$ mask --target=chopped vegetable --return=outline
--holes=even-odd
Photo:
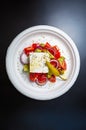
[[[56,77],[58,77],[62,79],[62,80],[66,80],[66,78],[64,76],[65,71],[67,70],[67,66],[65,57],[61,55],[60,49],[59,49],[57,45],[53,46],[48,42],[44,43],[32,43],[32,45],[30,46],[25,47],[23,50],[23,51],[20,56],[20,61],[23,66],[23,71],[28,73],[30,81],[33,82],[34,82],[40,86],[45,85],[48,81],[54,83],[56,82]]]
[[[49,68],[49,72],[47,74],[47,78],[51,78],[52,74],[53,75],[51,71],[50,70]]]
[[[58,69],[55,68],[50,62],[46,62],[47,65],[54,76],[58,76],[59,77],[63,80],[67,80],[65,79],[64,78],[60,76],[60,71],[59,73]]]
[[[55,54],[54,50],[52,48],[48,48],[48,51],[51,52],[49,53],[53,55],[53,59],[54,58],[54,54]]]
[[[47,50],[45,51],[49,54],[50,58],[50,59],[54,59],[54,56]]]
[[[29,76],[31,82],[32,80],[34,83],[37,78],[39,74],[40,73],[30,73]]]
[[[29,64],[28,66],[27,64],[23,66],[23,71],[25,72],[29,72]]]
[[[56,82],[56,76],[52,75],[49,79],[48,77],[48,80],[53,83]]]
[[[63,75],[65,71],[63,69],[59,68],[58,71],[59,71],[61,75]]]
[[[46,74],[40,74],[36,80],[36,83],[41,86],[41,85],[45,85],[47,81],[47,79]]]
[[[51,48],[51,46],[47,41],[44,47],[44,48],[49,49],[47,48]]]
[[[51,60],[50,63],[56,68],[60,67],[59,66],[59,64],[57,60]]]
[[[40,46],[43,47],[46,45],[44,43],[40,43]]]
[[[61,74],[59,72],[58,69],[55,68],[50,62],[46,62],[46,64],[52,73],[53,75],[58,76]]]
[[[38,43],[33,43],[32,46],[33,49],[34,47],[34,51],[39,45]]]
[[[42,52],[42,50],[38,48],[34,51],[37,52]]]
[[[67,69],[67,65],[64,57],[62,55],[58,60],[60,65],[63,70],[66,70]]]

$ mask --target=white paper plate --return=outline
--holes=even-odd
[[[8,76],[15,88],[23,94],[31,98],[41,100],[47,100],[55,98],[60,96],[69,90],[73,85],[76,80],[79,73],[80,65],[80,59],[78,50],[71,38],[65,33],[59,29],[51,26],[43,25],[38,25],[40,26],[35,26],[27,29],[19,34],[12,42],[8,48],[6,58],[6,68]],[[57,79],[56,83],[51,83],[49,82],[45,85],[41,87],[36,85],[35,83],[31,83],[28,79],[28,76],[22,72],[22,65],[20,62],[20,55],[23,49],[29,45],[30,45],[34,42],[39,42],[44,43],[48,42],[52,45],[57,45],[60,49],[61,53],[66,57],[67,66],[67,70],[65,76],[67,77],[67,81],[63,81],[58,78]]]

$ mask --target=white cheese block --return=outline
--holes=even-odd
[[[45,63],[47,62],[45,61],[50,61],[49,54],[44,52],[39,52],[41,53],[35,52],[31,53],[30,54],[30,72],[35,73],[48,73],[48,68]]]

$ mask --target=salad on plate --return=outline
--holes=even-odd
[[[63,77],[63,75],[67,69],[67,65],[65,57],[62,55],[61,54],[60,50],[57,45],[52,46],[50,43],[46,42],[47,43],[32,43],[32,45],[25,47],[22,52],[20,56],[20,61],[23,66],[23,72],[28,73],[28,78],[31,82],[35,82],[37,84],[41,86],[47,84],[45,83],[50,82],[55,83],[57,79],[57,77],[61,79],[61,80],[65,80],[67,79]]]

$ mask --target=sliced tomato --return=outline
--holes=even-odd
[[[56,76],[52,75],[48,80],[53,83],[56,82]]]
[[[34,51],[34,48],[32,47],[26,47],[28,48],[24,48],[24,53],[27,55],[29,55],[30,52]]]
[[[40,74],[38,77],[39,82],[43,82],[47,76],[46,74]]]
[[[54,50],[52,48],[48,48],[48,50],[54,57]]]
[[[64,70],[68,69],[67,68],[67,65],[65,59],[65,57],[61,56],[58,60],[59,64],[59,68],[63,69]]]
[[[59,64],[57,60],[51,60],[50,62],[54,67],[58,68]]]
[[[66,70],[67,69],[67,65],[65,60],[64,60],[61,65],[62,69]]]
[[[51,48],[51,46],[47,41],[44,47],[46,49]]]
[[[46,74],[40,74],[37,78],[35,82],[39,85],[45,85],[47,81],[47,77]]]
[[[57,46],[53,46],[52,48],[55,52],[59,51],[59,48]]]
[[[32,46],[34,49],[35,50],[39,45],[39,43],[33,43]]]
[[[55,59],[58,59],[60,56],[59,48],[57,46],[53,46],[52,48],[54,52],[54,55]]]
[[[57,59],[60,58],[61,55],[59,51],[57,51],[54,56],[56,60]]]
[[[39,73],[30,73],[29,76],[30,80],[34,82],[38,77],[39,75]]]
[[[59,49],[55,46],[52,47],[47,50],[56,58],[54,59],[58,59],[61,55]]]

